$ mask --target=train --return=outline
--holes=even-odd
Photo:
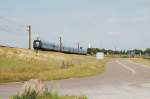
[[[59,45],[51,43],[41,40],[34,40],[33,43],[33,48],[36,50],[49,51],[62,52],[62,53],[75,54],[86,55],[87,54],[87,50],[84,50],[82,47],[74,48],[66,46]]]

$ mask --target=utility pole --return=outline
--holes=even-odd
[[[62,49],[62,37],[60,35],[59,39],[60,45],[60,52]]]
[[[80,46],[79,42],[78,45],[78,51],[79,53]]]
[[[29,49],[31,49],[31,25],[27,26],[28,30],[27,30],[29,34],[28,33],[29,36],[29,40],[28,38],[29,42]]]

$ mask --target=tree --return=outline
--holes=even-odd
[[[148,48],[143,52],[146,54],[150,55],[150,48]]]
[[[88,48],[87,51],[88,54],[93,55],[94,55],[98,52],[104,52],[106,55],[107,51],[105,49],[93,48]]]

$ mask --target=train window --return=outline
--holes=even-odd
[[[36,42],[36,43],[37,48],[40,44],[40,42]]]

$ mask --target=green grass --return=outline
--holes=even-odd
[[[90,56],[78,55],[66,54],[54,52],[45,52],[39,51],[39,53],[36,53],[32,50],[23,49],[9,48],[4,48],[0,47],[0,83],[10,82],[19,81],[24,81],[28,80],[32,78],[37,78],[43,80],[52,80],[68,78],[75,77],[81,77],[95,75],[103,72],[105,68],[105,66],[106,60],[96,60],[95,57]]]
[[[56,93],[49,93],[51,92],[48,93],[43,96],[38,96],[34,93],[33,93],[29,95],[24,95],[20,96],[18,95],[14,96],[11,98],[9,99],[87,99],[87,97],[83,96],[78,96],[80,97],[76,96],[66,96],[68,95],[64,96],[61,96]]]

